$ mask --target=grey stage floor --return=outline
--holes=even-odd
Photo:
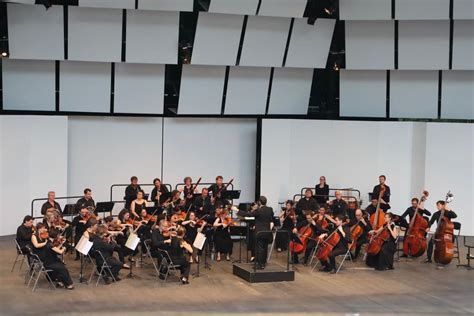
[[[439,270],[433,265],[421,263],[421,259],[397,261],[394,271],[379,272],[367,269],[359,262],[346,264],[338,275],[330,275],[320,272],[311,272],[308,267],[297,266],[296,281],[282,283],[250,284],[232,275],[232,264],[228,262],[212,262],[211,270],[201,269],[201,276],[191,280],[191,284],[183,286],[172,280],[164,284],[156,279],[151,266],[134,269],[139,278],[125,279],[127,270],[121,270],[123,280],[115,284],[96,286],[77,283],[79,266],[69,254],[65,259],[77,286],[74,291],[52,290],[44,280],[35,293],[25,287],[19,271],[10,272],[15,253],[12,237],[2,237],[0,241],[0,282],[0,315],[123,315],[171,314],[190,315],[227,314],[284,315],[322,314],[326,315],[347,314],[372,315],[376,314],[431,315],[466,315],[474,313],[474,271],[469,271],[452,263],[450,267]],[[282,262],[284,255],[279,253],[273,260]]]

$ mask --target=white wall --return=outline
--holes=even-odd
[[[57,196],[65,196],[67,186],[67,117],[27,116],[5,116],[0,118],[0,168],[1,182],[0,187],[1,191],[0,210],[0,235],[14,234],[24,215],[30,215],[30,204],[32,199],[46,196],[48,191],[52,190],[56,191]],[[42,203],[37,203],[34,208],[39,211]]]
[[[256,132],[256,119],[231,119],[165,118],[164,123],[164,137],[163,178],[165,182],[174,184],[183,182],[184,176],[191,176],[195,182],[201,176],[203,182],[214,182],[216,175],[222,175],[225,182],[234,177],[234,188],[242,190],[240,201],[254,201],[255,189]]]
[[[453,207],[460,215],[460,220],[464,225],[463,234],[474,235],[472,223],[472,204],[470,200],[473,195],[473,126],[468,124],[451,124],[396,122],[324,121],[310,120],[264,120],[262,135],[262,176],[261,191],[269,200],[271,206],[278,207],[277,203],[293,197],[302,187],[316,185],[320,175],[325,175],[330,187],[346,188],[351,187],[358,189],[362,192],[363,206],[368,204],[368,193],[378,181],[378,175],[385,174],[392,193],[391,202],[392,212],[401,213],[409,206],[411,197],[420,196],[422,190],[426,189],[432,193],[428,205],[430,210],[434,210],[434,202],[444,197],[447,190],[451,189],[458,199]],[[445,151],[453,154],[444,155]]]

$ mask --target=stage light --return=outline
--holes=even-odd
[[[4,52],[1,53],[2,58],[3,57],[7,57],[8,55],[8,53],[4,51]]]
[[[337,63],[334,63],[333,70],[335,71],[339,71],[339,67]]]

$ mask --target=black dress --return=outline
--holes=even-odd
[[[315,188],[315,198],[318,203],[318,204],[323,205],[327,202],[329,195],[329,187],[326,183],[322,189],[318,183]]]
[[[367,266],[374,268],[381,271],[389,269],[393,269],[394,255],[397,249],[396,244],[396,240],[390,233],[390,238],[383,244],[381,250],[377,255],[372,256],[368,255],[366,261]],[[392,229],[394,226],[392,224]]]
[[[227,254],[231,255],[232,254],[233,244],[230,234],[229,226],[225,227],[221,226],[217,226],[214,236],[215,250],[220,253],[223,254]],[[218,223],[222,223],[222,219],[218,217]]]
[[[53,247],[52,243],[49,240],[44,247],[40,248],[35,248],[34,253],[38,255],[44,266],[48,270],[53,270],[49,274],[52,280],[58,281],[63,283],[66,287],[73,284],[73,282],[71,278],[68,270],[63,262],[59,258],[57,253],[52,249]],[[38,237],[37,235],[38,242],[44,242]]]

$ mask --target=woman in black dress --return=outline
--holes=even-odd
[[[284,210],[281,212],[280,217],[281,227],[279,232],[277,233],[275,242],[276,246],[278,252],[285,251],[288,249],[289,237],[290,234],[296,226],[297,220],[294,208],[294,202],[291,200],[287,200],[285,204]]]
[[[218,262],[221,261],[221,254],[226,255],[226,260],[230,262],[230,257],[232,253],[233,243],[231,238],[229,225],[227,222],[229,217],[227,211],[223,210],[221,206],[218,206],[216,210],[216,218],[213,225],[216,228],[214,236],[215,250],[217,254],[217,258],[216,259]]]
[[[323,205],[326,204],[329,198],[329,187],[327,183],[326,185],[326,180],[325,176],[321,176],[319,180],[319,184],[315,186],[315,198],[319,205]]]
[[[62,243],[57,244],[53,244],[53,241],[58,235],[57,231],[51,231],[48,237],[44,238],[43,234],[47,234],[46,226],[42,223],[38,223],[36,227],[36,233],[32,235],[31,241],[34,248],[33,252],[38,255],[44,266],[48,270],[53,270],[49,274],[52,280],[58,281],[58,286],[63,287],[70,290],[74,289],[73,283],[68,270],[64,264],[59,258],[58,256],[64,254],[66,250]]]
[[[392,224],[393,214],[391,213],[385,213],[385,223],[382,227],[377,230],[371,230],[368,234],[376,234],[380,233],[384,229],[389,229],[390,236],[388,240],[384,242],[380,251],[377,255],[367,255],[366,262],[367,265],[374,268],[379,271],[390,270],[394,269],[393,264],[394,259],[394,255],[397,249],[396,244],[399,231],[398,229],[393,222]]]
[[[137,218],[140,216],[142,209],[146,209],[147,205],[148,206],[147,202],[144,198],[144,191],[141,190],[137,192],[137,197],[136,199],[132,201],[130,209],[132,216],[132,217]]]

